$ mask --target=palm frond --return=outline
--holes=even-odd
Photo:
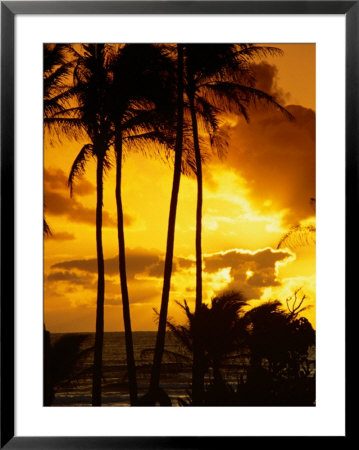
[[[304,226],[300,225],[294,225],[289,231],[283,235],[278,243],[277,248],[278,249],[282,248],[286,246],[290,248],[294,248],[300,246],[305,246],[315,244],[316,240],[316,227],[313,225]]]
[[[44,236],[48,237],[52,235],[52,232],[50,227],[48,223],[44,217],[43,222],[43,232]]]
[[[151,131],[133,135],[129,135],[123,138],[124,143],[130,148],[135,151],[139,151],[146,156],[152,157],[165,156],[167,161],[169,154],[168,146],[169,142],[169,138],[165,134],[158,131]]]
[[[90,158],[94,156],[93,152],[94,148],[92,144],[85,144],[82,148],[76,158],[71,168],[68,180],[68,185],[70,189],[70,195],[72,196],[73,192],[74,182],[75,179],[83,175],[85,171],[86,164]]]
[[[276,47],[268,46],[259,46],[251,44],[239,44],[238,49],[235,53],[236,58],[253,60],[256,58],[271,56],[281,56],[284,54],[283,50]]]
[[[250,103],[255,105],[259,102],[262,102],[280,111],[287,119],[291,121],[295,120],[294,116],[285,108],[276,101],[274,97],[256,88],[236,83],[224,81],[219,82],[212,82],[206,83],[205,87],[210,91],[212,91],[217,94],[222,101],[226,101],[229,108],[239,108],[239,112],[242,113],[241,106],[244,107]],[[220,103],[217,108],[221,108]]]
[[[45,117],[44,120],[45,131],[48,131],[51,135],[55,135],[60,141],[64,139],[74,139],[79,140],[84,137],[85,130],[83,122],[79,119],[72,118],[54,117]]]

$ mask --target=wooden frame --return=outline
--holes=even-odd
[[[349,218],[349,206],[354,208],[358,201],[358,172],[359,136],[357,129],[359,116],[359,1],[337,1],[328,1],[143,1],[55,1],[1,1],[1,192],[1,386],[1,448],[16,449],[52,449],[101,448],[105,449],[126,448],[203,448],[213,445],[238,445],[238,438],[200,437],[193,438],[185,437],[30,437],[14,436],[14,226],[14,48],[15,16],[19,14],[189,14],[338,14],[346,16],[346,296],[354,292],[354,266],[348,263],[354,259],[358,244],[355,222]]]

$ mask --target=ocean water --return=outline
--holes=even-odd
[[[102,401],[103,406],[130,406],[126,362],[125,337],[124,332],[106,332],[104,336],[103,360]],[[178,406],[178,399],[186,399],[190,388],[191,378],[191,363],[190,356],[186,351],[171,334],[167,333],[161,373],[161,386],[170,397],[173,406]],[[94,346],[95,333],[82,333],[86,336],[81,345],[80,350],[85,352],[76,369],[76,377],[70,381],[56,388],[53,406],[91,406],[92,376],[93,352],[85,350]],[[133,332],[133,340],[137,374],[138,392],[139,396],[146,394],[148,390],[156,336],[156,332]],[[222,371],[227,381],[235,385],[239,382],[245,380],[248,357],[229,361]],[[312,362],[312,375],[314,375],[315,348],[312,348],[309,354],[309,358]],[[51,344],[55,343],[64,334],[51,334]]]
[[[124,332],[106,332],[104,336],[103,359],[102,402],[104,406],[130,406],[129,398],[126,361],[125,338]],[[178,403],[178,399],[187,397],[186,390],[190,387],[191,373],[191,365],[186,360],[189,356],[168,333],[167,333],[161,380],[161,386],[170,397],[174,406]],[[93,361],[93,352],[89,352],[87,357],[82,360],[77,369],[78,373],[75,379],[61,386],[56,388],[53,406],[82,406],[91,405],[92,373],[91,368]],[[137,371],[138,392],[139,396],[144,395],[148,390],[156,336],[156,332],[134,332],[133,337],[135,358]],[[80,351],[93,347],[95,335],[84,333],[88,335],[81,345]],[[55,343],[63,334],[51,334],[51,343]]]

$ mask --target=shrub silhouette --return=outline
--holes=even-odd
[[[197,324],[199,341],[205,356],[202,369],[209,377],[205,390],[202,405],[207,406],[275,406],[314,405],[315,381],[312,373],[308,354],[309,350],[315,343],[315,332],[308,320],[298,315],[304,310],[302,306],[305,296],[298,300],[298,289],[293,298],[287,299],[287,312],[278,300],[266,302],[245,312],[243,310],[247,304],[240,293],[233,292],[225,293],[211,300],[211,306],[202,305],[200,319]],[[185,312],[187,320],[186,324],[180,325],[168,322],[168,328],[173,334],[189,351],[193,352],[194,316],[185,300],[184,304],[178,303]],[[233,372],[237,370],[237,383],[226,381],[223,368]],[[193,405],[192,392],[188,390],[188,400],[179,402],[185,406]],[[232,364],[247,358],[247,364]],[[244,372],[237,369],[245,367]]]
[[[44,406],[51,406],[54,399],[56,387],[60,386],[61,384],[75,380],[82,370],[78,368],[80,362],[87,358],[89,353],[93,348],[80,349],[83,343],[89,336],[86,334],[69,334],[61,336],[54,344],[51,344],[49,331],[44,330]]]

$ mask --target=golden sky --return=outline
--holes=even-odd
[[[204,167],[203,238],[202,245],[204,257],[203,294],[205,302],[224,289],[241,290],[253,306],[266,299],[286,300],[299,287],[306,296],[306,316],[315,324],[315,246],[295,241],[291,247],[276,250],[279,240],[293,225],[315,225],[315,212],[310,199],[315,197],[315,44],[273,44],[284,51],[284,56],[267,58],[257,62],[256,71],[259,88],[271,94],[295,116],[296,121],[290,122],[271,108],[251,108],[249,125],[240,117],[232,115],[225,118],[230,137],[227,156],[220,160],[214,156]],[[96,284],[95,207],[96,203],[95,180],[95,161],[89,162],[86,175],[76,183],[72,199],[66,183],[72,163],[84,143],[63,139],[59,142],[45,135],[44,158],[44,191],[47,219],[53,234],[44,241],[44,318],[46,326],[51,332],[95,331]],[[160,308],[164,257],[173,167],[157,159],[146,158],[140,153],[128,153],[125,158],[123,173],[123,204],[125,215],[126,255],[133,330],[156,330],[157,326],[153,308]],[[195,229],[196,183],[194,178],[181,176],[175,240],[175,255],[170,297],[169,316],[180,322],[182,315],[175,301],[185,299],[193,306],[195,294]],[[115,194],[115,170],[110,170],[104,178],[104,217],[103,238],[106,276],[105,299],[105,331],[123,331],[119,276]]]

